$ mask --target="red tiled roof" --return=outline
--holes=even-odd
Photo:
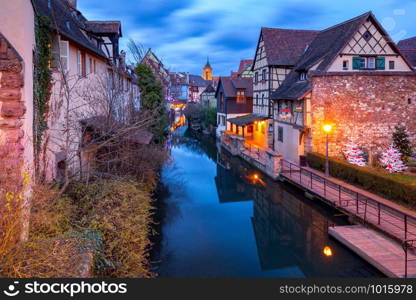
[[[239,66],[237,74],[241,74],[242,73],[246,70],[248,66],[252,64],[254,60],[252,59],[243,59],[242,61],[241,59]]]
[[[413,66],[416,66],[416,37],[412,37],[404,40],[399,41],[397,46],[401,52],[410,62]]]
[[[95,33],[101,34],[112,33],[119,34],[121,38],[122,34],[121,29],[121,25],[120,21],[86,21],[86,26],[87,24],[88,29]]]
[[[261,32],[264,43],[268,64],[272,65],[291,66],[295,65],[298,60],[304,52],[307,45],[310,45],[320,31],[308,30],[296,30],[288,29],[266,28],[262,27]]]
[[[220,81],[224,88],[225,96],[228,97],[236,97],[237,93],[237,89],[245,89],[245,93],[247,97],[253,97],[253,83],[252,78],[244,78],[224,77],[220,77]]]

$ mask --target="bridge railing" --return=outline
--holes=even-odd
[[[331,202],[336,206],[342,208],[343,210],[356,217],[365,224],[370,224],[374,227],[379,229],[406,245],[405,252],[405,257],[406,273],[407,275],[408,249],[414,250],[416,245],[416,218],[394,207],[351,189],[347,187],[336,183],[323,176],[322,176],[289,161],[282,159],[281,164],[283,175],[288,178],[327,200]]]

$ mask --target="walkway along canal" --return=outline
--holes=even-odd
[[[328,236],[327,227],[329,222],[339,225],[348,224],[347,218],[323,203],[313,201],[305,198],[301,192],[289,185],[278,183],[270,180],[240,159],[218,151],[214,141],[196,139],[186,127],[179,127],[173,134],[171,153],[172,162],[164,167],[162,174],[162,183],[169,192],[159,200],[165,204],[161,228],[161,241],[152,257],[155,262],[155,271],[162,277],[382,277],[383,275],[351,251]]]

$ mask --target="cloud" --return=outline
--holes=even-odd
[[[231,70],[237,70],[240,59],[253,58],[261,26],[300,29],[323,29],[356,16],[370,10],[382,21],[394,19],[394,27],[389,32],[393,38],[409,37],[416,34],[416,29],[412,23],[416,14],[416,1],[404,0],[406,1],[393,0],[382,2],[355,0],[294,0],[290,1],[274,0],[127,0],[120,1],[105,0],[78,0],[79,9],[90,20],[122,20],[123,38],[120,46],[125,49],[128,39],[132,38],[146,47],[151,47],[167,66],[174,71],[187,71],[194,74],[200,74],[208,56],[214,69],[214,75],[228,75]],[[402,15],[394,14],[401,9]]]

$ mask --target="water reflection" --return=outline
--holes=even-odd
[[[163,183],[169,188],[170,194],[164,201],[166,205],[166,216],[172,212],[175,217],[163,224],[160,251],[154,259],[162,262],[158,266],[159,276],[170,277],[355,277],[382,276],[378,272],[350,251],[328,237],[327,230],[327,222],[339,224],[347,223],[346,219],[324,205],[305,198],[301,192],[288,186],[272,181],[243,161],[217,149],[215,142],[207,138],[196,138],[193,132],[181,127],[176,131],[172,141],[172,164],[165,167],[162,176]],[[325,247],[329,247],[333,255],[327,257],[323,252]],[[181,191],[174,186],[181,181]]]

